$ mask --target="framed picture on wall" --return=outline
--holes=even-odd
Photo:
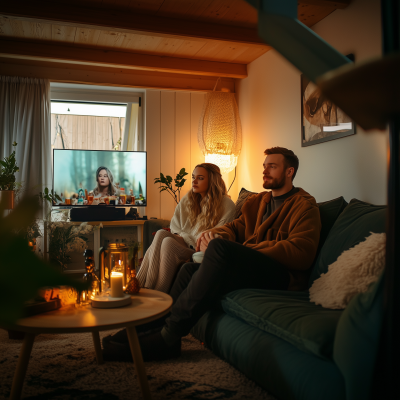
[[[305,147],[341,138],[355,134],[356,132],[354,121],[349,117],[339,108],[323,95],[318,87],[302,74],[301,77],[301,141],[302,147]],[[354,55],[350,53],[347,57],[354,62]]]

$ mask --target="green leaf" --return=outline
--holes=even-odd
[[[66,275],[61,275],[59,272],[39,258],[30,250],[26,240],[12,232],[14,228],[22,228],[26,229],[35,219],[35,214],[39,207],[37,202],[34,197],[28,197],[22,199],[11,213],[5,217],[2,217],[4,208],[4,204],[0,204],[0,275],[7,284],[3,286],[0,292],[0,323],[4,326],[11,326],[16,320],[22,316],[24,306],[24,302],[36,296],[39,288],[46,286],[53,286],[65,285],[74,287],[80,290],[85,289],[86,285],[75,281]]]
[[[49,189],[46,187],[45,186],[45,191],[44,191],[47,196],[49,192]]]

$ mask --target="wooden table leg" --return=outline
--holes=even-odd
[[[144,365],[140,346],[135,326],[126,328],[132,355],[136,370],[137,376],[142,393],[145,400],[151,400],[151,396],[146,373]]]
[[[12,385],[10,400],[19,400],[21,396],[24,380],[26,373],[29,361],[30,356],[32,349],[35,335],[30,333],[25,333],[25,335],[21,349]]]
[[[92,334],[95,350],[97,362],[98,364],[102,364],[103,363],[103,359],[101,346],[99,332],[95,331],[93,331]]]

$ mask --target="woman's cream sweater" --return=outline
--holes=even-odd
[[[195,249],[198,236],[203,232],[198,232],[197,225],[193,227],[190,225],[188,217],[189,216],[188,207],[188,198],[187,193],[181,200],[177,206],[170,224],[170,228],[172,233],[180,235],[184,240],[188,246],[191,246]],[[222,208],[223,210],[221,218],[218,223],[215,227],[221,226],[232,221],[235,211],[235,204],[228,196],[224,196],[222,202]]]

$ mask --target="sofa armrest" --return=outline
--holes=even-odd
[[[145,254],[147,250],[150,246],[154,238],[153,233],[163,228],[168,228],[170,225],[170,220],[156,219],[150,219],[145,222],[143,228],[143,255]]]

